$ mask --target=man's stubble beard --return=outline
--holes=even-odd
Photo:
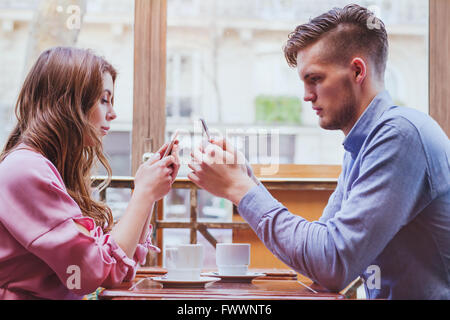
[[[352,89],[350,84],[346,81],[345,87],[344,89],[347,94],[340,102],[342,106],[336,110],[338,110],[332,117],[329,123],[321,124],[321,127],[326,130],[342,130],[352,125],[356,122],[357,112],[357,103],[355,95]]]

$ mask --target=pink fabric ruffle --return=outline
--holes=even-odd
[[[95,238],[98,245],[102,247],[106,245],[110,246],[110,251],[115,259],[124,263],[132,269],[135,269],[138,263],[142,265],[145,264],[146,260],[149,250],[157,253],[161,252],[160,248],[154,246],[152,242],[152,237],[153,227],[154,226],[150,225],[146,240],[144,242],[137,245],[133,260],[127,257],[125,253],[116,243],[110,236],[110,234],[104,234],[101,227],[96,226],[92,218],[88,217],[78,217],[72,219],[84,227],[89,231],[91,236]],[[111,263],[111,261],[107,261],[105,262]],[[105,256],[106,260],[109,259]],[[126,278],[129,278],[128,274]]]

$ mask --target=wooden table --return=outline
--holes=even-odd
[[[99,299],[106,300],[200,300],[204,299],[215,300],[329,300],[344,299],[343,295],[336,293],[331,293],[327,292],[316,284],[306,283],[310,288],[294,279],[289,272],[283,272],[287,277],[263,277],[254,279],[251,283],[229,283],[220,281],[206,284],[205,288],[166,288],[161,284],[151,279],[153,276],[159,276],[165,272],[162,270],[158,270],[153,274],[147,270],[144,272],[139,272],[133,282],[123,283],[121,287],[114,289],[106,289],[99,294]],[[258,269],[259,272],[264,270]],[[282,270],[279,274],[283,274]]]

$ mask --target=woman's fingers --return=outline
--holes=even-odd
[[[161,159],[161,157],[159,153],[151,153],[147,155],[147,159],[145,163],[149,165],[152,165]]]
[[[166,157],[160,160],[160,162],[161,166],[168,167],[172,165],[176,164],[176,160],[174,156],[170,155],[171,156],[166,156]]]
[[[166,144],[163,144],[159,150],[157,152],[160,156],[160,158],[162,158],[169,144],[168,143],[164,143]]]

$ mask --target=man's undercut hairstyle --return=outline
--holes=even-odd
[[[356,4],[352,4],[341,8],[335,8],[313,19],[308,23],[299,26],[290,34],[284,49],[285,56],[288,63],[291,67],[297,67],[297,56],[299,51],[304,49],[322,39],[326,39],[324,57],[325,61],[341,64],[347,64],[358,55],[362,55],[369,59],[375,69],[376,74],[383,80],[388,53],[388,38],[384,23],[379,19],[369,10]]]

